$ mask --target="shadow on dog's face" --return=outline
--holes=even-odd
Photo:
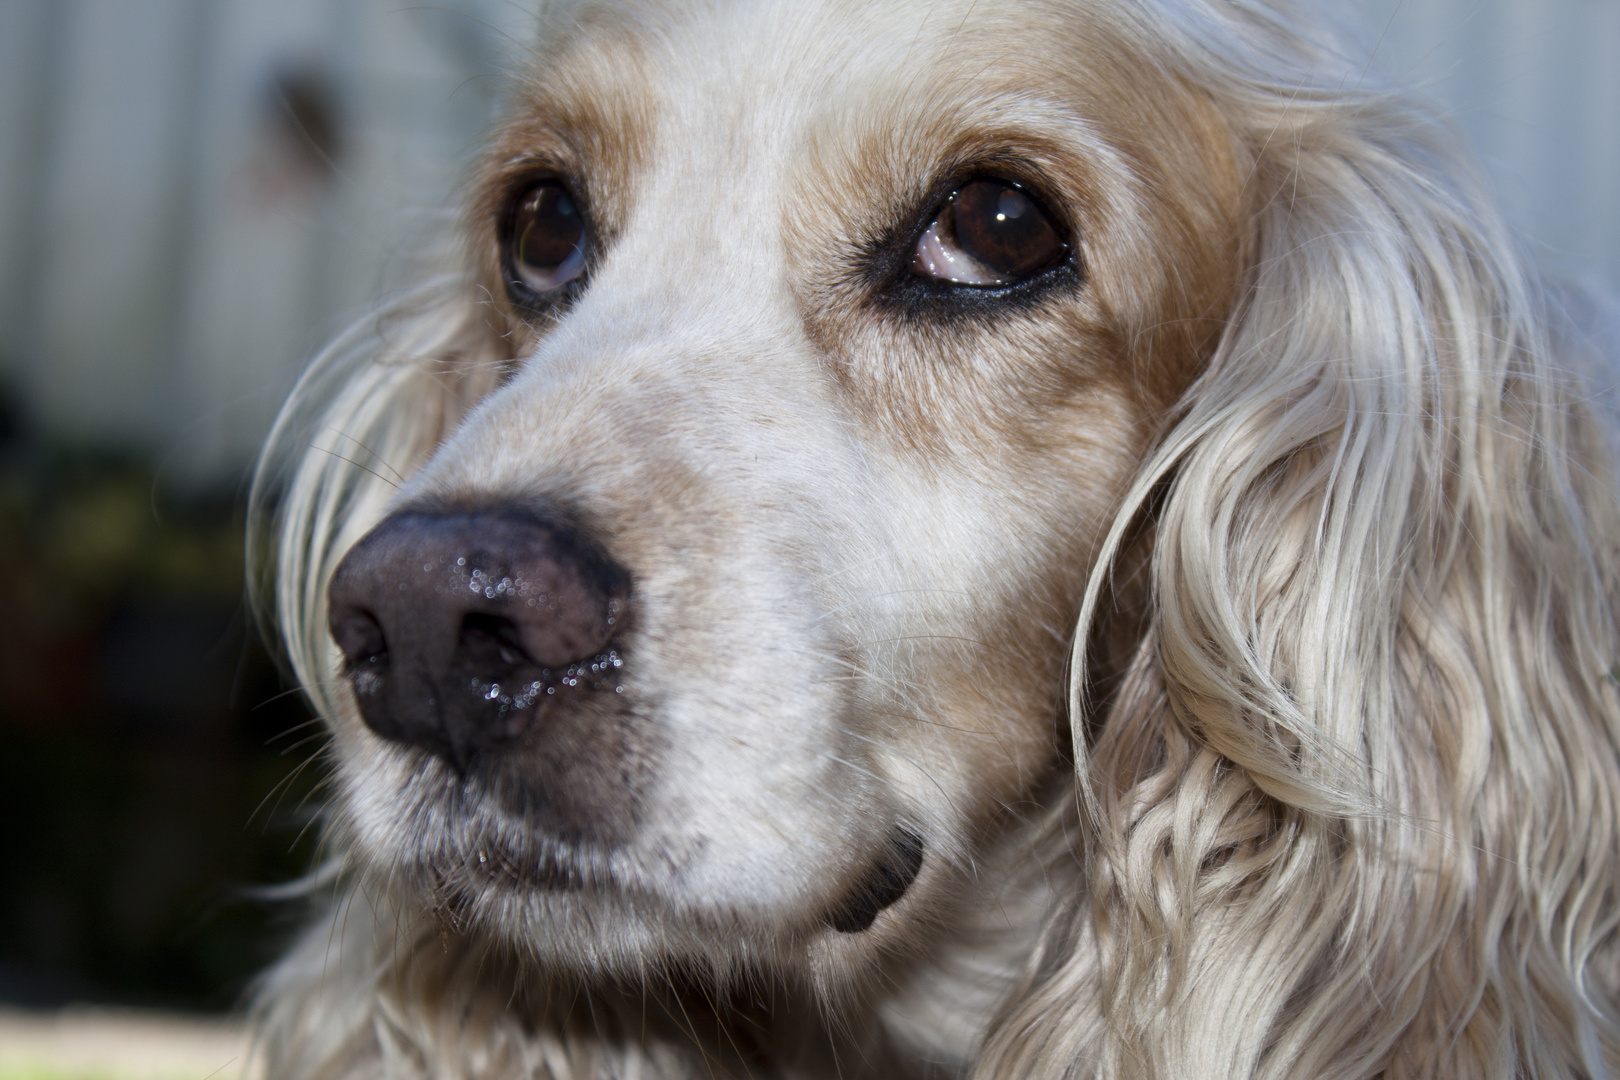
[[[1238,285],[1241,164],[1211,107],[1139,56],[1105,23],[1006,2],[927,5],[702,4],[675,16],[617,4],[555,13],[544,51],[479,179],[469,238],[485,292],[479,314],[513,359],[399,494],[394,513],[349,552],[331,583],[330,619],[354,707],[336,721],[343,811],[357,855],[468,925],[519,943],[549,963],[635,971],[650,958],[828,973],[928,932],[1016,816],[1031,813],[1063,769],[1063,679],[1081,593],[1115,503],[1212,344]]]

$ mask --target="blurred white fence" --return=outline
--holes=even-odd
[[[432,219],[450,211],[453,190],[531,30],[522,0],[183,0],[0,0],[0,364],[44,429],[55,436],[164,453],[170,476],[206,481],[242,474],[308,353],[368,303],[417,274],[403,260],[417,251]]]
[[[1544,262],[1569,275],[1620,291],[1620,0],[1351,0],[1344,8],[1353,12],[1361,37],[1375,49],[1379,67],[1439,99],[1470,138],[1510,218],[1532,242]]]
[[[420,272],[413,260],[434,219],[451,212],[453,188],[494,111],[529,32],[531,0],[162,0],[0,0],[0,375],[19,391],[40,425],[55,436],[165,453],[170,476],[204,482],[240,476],[307,354],[365,305]],[[1511,215],[1555,266],[1620,288],[1620,0],[1355,0],[1334,7],[1376,49],[1381,66],[1432,87],[1475,141]]]

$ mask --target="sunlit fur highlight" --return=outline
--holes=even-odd
[[[1615,617],[1618,516],[1607,443],[1577,371],[1604,369],[1606,344],[1570,316],[1575,304],[1528,266],[1443,124],[1326,45],[1311,19],[1255,0],[1124,0],[1076,7],[1076,17],[1107,17],[1148,56],[1209,97],[1247,164],[1251,248],[1237,310],[1129,488],[1090,576],[1070,670],[1090,671],[1102,636],[1129,626],[1128,663],[1104,693],[1071,679],[1073,777],[1034,838],[1010,843],[1010,862],[1058,897],[1037,938],[983,946],[993,1020],[941,1071],[983,1077],[1605,1078],[1620,1068],[1620,695]],[[346,885],[333,920],[265,982],[261,1022],[278,1077],[720,1076],[752,1067],[716,1040],[638,1039],[634,989],[584,1019],[562,989],[529,1026],[477,996],[476,984],[522,957],[440,951],[433,920],[399,907],[382,879]],[[337,712],[322,590],[338,558],[383,513],[393,488],[494,383],[500,355],[462,278],[450,277],[409,298],[323,355],[292,399],[260,470],[261,507],[274,500],[273,605],[296,677],[325,715]],[[866,1046],[874,1076],[910,1051],[835,1000],[796,1003]],[[1125,570],[1145,562],[1146,617],[1121,618]],[[935,1031],[909,1032],[916,1053],[955,1044],[949,1002]],[[325,981],[347,991],[315,1000],[307,988]],[[334,820],[330,840],[341,864],[345,823]]]

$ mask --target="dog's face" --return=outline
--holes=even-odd
[[[543,53],[478,181],[469,239],[486,297],[480,315],[513,359],[399,493],[395,515],[345,561],[332,585],[332,629],[344,653],[350,708],[335,720],[343,808],[357,855],[455,914],[562,964],[637,969],[650,957],[775,964],[826,973],[924,931],[973,864],[1064,765],[1063,684],[1081,592],[1120,496],[1209,350],[1241,282],[1242,163],[1212,106],[1141,55],[1126,28],[1016,0],[918,5],[851,3],[604,4],[553,13]]]

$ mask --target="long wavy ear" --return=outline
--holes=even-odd
[[[253,606],[262,617],[272,614],[297,682],[323,716],[334,712],[327,695],[335,658],[325,626],[324,589],[338,559],[383,513],[390,499],[467,409],[496,385],[506,358],[465,275],[445,275],[411,292],[342,334],[309,366],[280,414],[256,470],[250,502],[249,559]]]
[[[1615,684],[1617,516],[1603,442],[1568,372],[1580,340],[1519,257],[1443,128],[1400,96],[1338,90],[1334,69],[1263,4],[1185,5],[1151,30],[1161,54],[1215,99],[1254,162],[1252,285],[1176,426],[1143,472],[1108,543],[1113,553],[1156,487],[1169,486],[1155,517],[1149,628],[1105,716],[1088,716],[1083,686],[1074,691],[1077,798],[1083,884],[983,1047],[982,1077],[1598,1077],[1620,1067],[1616,931],[1620,911],[1620,707]],[[1111,566],[1097,567],[1077,641],[1087,641]]]

